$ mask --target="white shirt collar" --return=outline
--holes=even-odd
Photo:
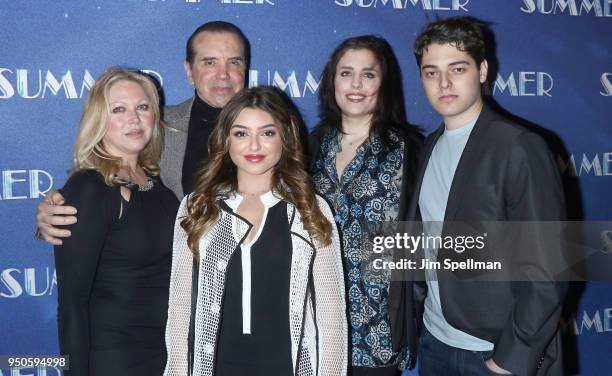
[[[269,208],[277,204],[282,199],[278,193],[272,191],[268,191],[260,196],[260,199],[265,208]],[[224,200],[231,209],[235,212],[239,206],[242,201],[244,197],[237,192],[232,192],[234,193],[229,194],[228,198]]]

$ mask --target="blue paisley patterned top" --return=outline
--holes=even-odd
[[[388,272],[377,270],[367,267],[371,251],[367,246],[364,225],[368,223],[379,223],[383,221],[396,221],[399,211],[404,147],[403,142],[398,142],[398,147],[390,150],[384,147],[379,136],[375,134],[357,149],[355,158],[348,165],[339,179],[336,168],[336,153],[340,151],[339,137],[337,129],[331,129],[321,138],[321,145],[314,164],[313,179],[316,190],[333,205],[339,229],[341,230],[346,271],[348,275],[348,296],[352,349],[352,365],[360,367],[379,367],[397,365],[401,370],[408,366],[409,356],[406,348],[402,349],[399,354],[393,351],[392,346],[388,308],[389,278]]]

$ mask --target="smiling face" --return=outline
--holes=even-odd
[[[342,113],[342,117],[361,118],[371,118],[376,108],[382,77],[380,65],[375,56],[370,50],[364,49],[348,49],[338,62],[334,79],[335,97],[336,102]]]
[[[486,81],[487,73],[487,63],[485,59],[478,67],[473,58],[467,53],[450,44],[430,44],[424,52],[421,63],[421,78],[427,98],[436,111],[441,114],[447,128],[452,129],[460,127],[476,119],[480,113],[483,104],[481,94],[481,84]]]
[[[212,107],[222,108],[238,92],[244,88],[246,67],[246,62],[244,48],[239,38],[235,34],[224,32],[212,32],[206,31],[198,34],[193,40],[192,47],[195,52],[193,62],[184,62],[184,68],[191,84],[195,85],[198,96]]]
[[[131,81],[124,80],[117,82],[110,87],[108,94],[109,118],[102,142],[108,153],[126,160],[137,158],[139,153],[145,148],[151,138],[154,122],[154,116],[151,107],[151,100],[140,85]]]
[[[229,154],[231,159],[236,166],[239,181],[245,179],[257,177],[268,176],[271,181],[274,168],[278,163],[282,154],[282,141],[278,126],[270,114],[262,110],[254,108],[244,108],[235,119],[230,129],[229,138]]]

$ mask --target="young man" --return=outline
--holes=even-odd
[[[552,157],[542,139],[535,134],[503,117],[484,103],[480,89],[487,79],[483,25],[471,18],[452,18],[430,23],[415,41],[414,50],[425,92],[432,106],[442,116],[443,124],[426,141],[413,198],[408,213],[408,219],[439,222],[480,221],[558,221],[564,219],[564,202],[560,178]],[[425,275],[425,283],[414,283],[414,291],[416,310],[422,318],[418,355],[420,375],[562,375],[560,338],[557,328],[566,287],[563,283],[545,282],[468,282],[455,278],[449,273],[429,270]],[[556,253],[559,249],[531,249],[534,254]],[[438,249],[431,254],[436,259]]]
[[[250,49],[248,40],[239,28],[231,23],[220,21],[212,21],[202,25],[195,30],[187,41],[184,68],[190,83],[195,86],[195,95],[181,104],[164,108],[164,120],[168,126],[166,129],[164,147],[160,163],[162,182],[173,191],[179,200],[193,190],[194,175],[207,157],[207,142],[220,111],[230,99],[244,87]],[[75,208],[63,205],[63,197],[54,190],[38,205],[37,224],[41,236],[51,244],[61,244],[60,238],[70,236],[69,231],[54,226],[76,223]]]

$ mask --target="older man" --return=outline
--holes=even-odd
[[[179,199],[193,190],[195,173],[200,168],[201,162],[207,158],[207,143],[216,119],[222,108],[235,94],[244,88],[249,52],[249,42],[239,28],[233,24],[221,21],[212,21],[202,25],[195,30],[187,41],[184,68],[190,83],[195,86],[195,95],[186,101],[175,106],[167,107],[164,112],[164,119],[168,126],[165,133],[165,145],[160,164],[162,182],[172,190]],[[57,192],[52,192],[38,205],[37,222],[39,233],[47,242],[58,245],[62,243],[61,238],[70,237],[70,231],[54,227],[77,222],[75,207],[64,206],[64,198]]]

